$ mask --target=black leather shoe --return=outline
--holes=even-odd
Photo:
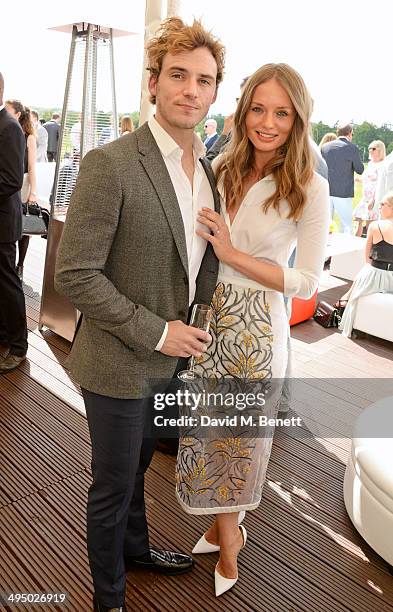
[[[10,354],[8,354],[6,358],[2,361],[0,363],[0,373],[5,373],[10,371],[16,368],[26,359],[26,355],[22,356],[18,356]]]
[[[145,555],[132,557],[130,556],[125,556],[125,565],[127,570],[135,568],[139,568],[169,575],[175,575],[184,573],[190,571],[194,564],[194,562],[191,556],[181,553],[150,548],[150,552],[145,554]]]
[[[95,596],[93,596],[93,598],[94,612],[127,612],[127,609],[124,603],[121,607],[108,607],[103,605],[99,603]]]

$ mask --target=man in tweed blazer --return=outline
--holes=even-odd
[[[125,570],[130,565],[172,574],[190,570],[194,561],[188,555],[155,549],[150,546],[144,504],[144,473],[148,467],[154,450],[154,440],[142,438],[146,417],[153,412],[145,385],[151,379],[171,379],[179,365],[179,359],[201,354],[209,337],[207,333],[187,325],[189,307],[193,303],[209,303],[215,287],[218,264],[211,247],[195,233],[197,211],[206,205],[219,210],[219,201],[209,166],[202,159],[205,149],[193,130],[207,113],[222,78],[224,54],[223,46],[197,22],[187,27],[179,18],[171,18],[162,24],[160,33],[148,45],[151,101],[156,104],[156,116],[134,132],[87,154],[81,164],[79,177],[71,200],[57,262],[56,287],[81,311],[83,318],[69,358],[69,367],[82,388],[91,438],[93,483],[89,491],[87,513],[87,535],[89,559],[94,585],[94,610],[125,610]]]

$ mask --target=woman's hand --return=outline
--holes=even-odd
[[[218,259],[226,264],[232,259],[236,252],[232,244],[228,227],[225,222],[219,214],[209,208],[204,207],[199,211],[197,221],[202,224],[213,233],[203,230],[197,230],[196,233],[201,237],[211,243]]]
[[[27,200],[29,204],[32,204],[37,202],[37,196],[30,191],[28,198],[28,200]]]

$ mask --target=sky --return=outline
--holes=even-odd
[[[390,0],[378,0],[377,15],[364,0],[332,0],[318,3],[307,0],[280,0],[273,2],[258,0],[243,0],[237,3],[229,0],[182,0],[182,17],[189,22],[195,17],[201,18],[205,26],[221,38],[227,49],[225,77],[210,113],[228,114],[233,111],[241,80],[266,62],[286,62],[298,70],[305,81],[315,102],[313,120],[331,124],[340,121],[360,123],[367,120],[377,124],[393,124],[393,81],[391,77],[392,37],[390,14]],[[2,5],[0,31],[0,69],[5,79],[5,97],[21,99],[29,107],[62,107],[71,35],[48,30],[52,26],[89,20],[136,33],[131,36],[116,39],[114,43],[117,106],[121,114],[139,109],[143,58],[145,2],[141,0],[94,0],[66,0],[61,4],[42,0],[35,2],[20,0],[14,5],[9,1]]]

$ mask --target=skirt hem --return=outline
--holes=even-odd
[[[212,508],[203,508],[191,507],[186,504],[179,496],[176,491],[176,497],[179,503],[182,508],[187,514],[200,515],[221,514],[255,510],[259,506],[261,502],[261,497],[259,501],[252,504],[246,504],[228,507],[219,506]]]

